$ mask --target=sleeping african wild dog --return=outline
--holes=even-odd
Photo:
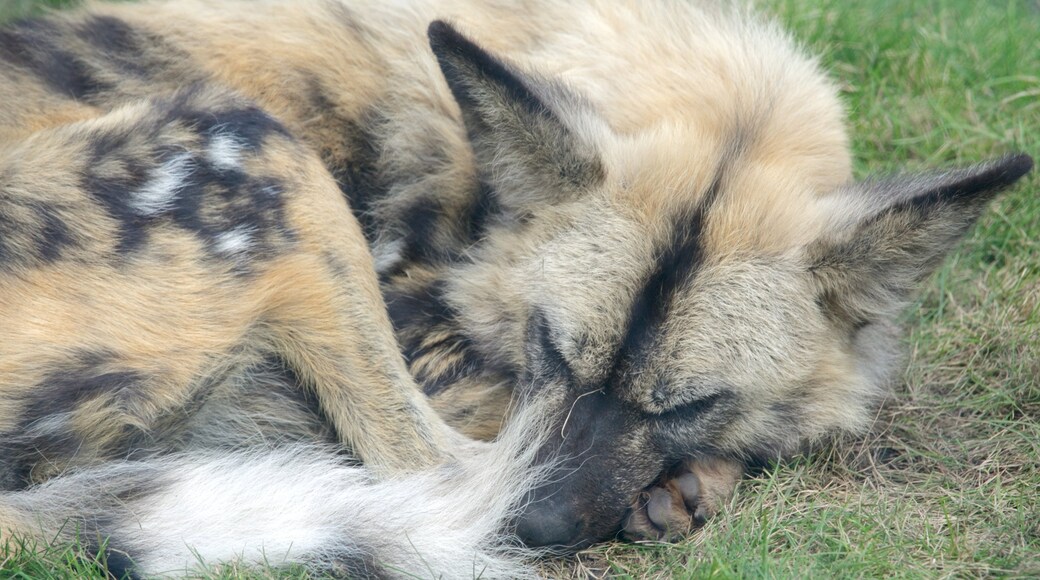
[[[491,574],[516,574],[499,533],[505,525],[530,545],[581,546],[623,530],[637,538],[670,536],[726,499],[745,464],[787,454],[832,431],[863,429],[894,368],[899,310],[995,195],[1031,169],[1028,156],[1011,156],[969,168],[851,183],[847,141],[835,89],[778,29],[738,10],[691,1],[365,2],[308,2],[157,2],[110,5],[9,25],[0,36],[0,484],[0,528],[18,535],[108,537],[109,567],[148,573],[184,570],[198,554],[208,560],[278,558],[356,575],[435,570],[450,576],[472,574],[474,551]],[[495,436],[516,399],[539,405],[510,436],[487,448],[465,443],[450,427],[481,440]],[[302,442],[343,442],[385,482]],[[531,457],[552,466],[547,482],[528,493]],[[511,510],[521,496],[530,501],[515,520]]]

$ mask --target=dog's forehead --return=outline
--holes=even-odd
[[[532,280],[547,283],[554,289],[570,283],[596,294],[596,287],[617,285],[619,288],[602,288],[607,291],[623,291],[634,283],[645,269],[644,265],[651,261],[655,246],[645,227],[624,214],[604,199],[591,199],[567,208],[565,219],[560,220],[560,225],[538,250],[538,255],[524,265],[533,275]]]
[[[800,271],[797,251],[721,255],[704,246],[705,255],[695,264],[681,264],[692,269],[669,295],[650,295],[654,310],[664,313],[649,345],[638,357],[653,364],[653,373],[666,383],[688,383],[700,375],[705,381],[752,382],[788,372],[771,363],[772,356],[787,356],[807,343],[802,337],[812,332],[818,315],[808,295],[804,273]],[[648,292],[663,252],[675,237],[675,218],[663,217],[652,224],[636,218],[603,199],[592,199],[576,207],[529,259],[524,262],[522,276],[536,302],[534,306],[550,320],[558,347],[584,379],[596,380],[604,369],[612,368],[627,334],[644,322],[635,304]]]
[[[795,258],[775,256],[770,259],[759,257],[744,259],[735,258],[703,265],[697,274],[674,298],[650,348],[642,352],[638,368],[621,387],[625,398],[652,412],[656,412],[728,391],[747,396],[774,391],[803,380],[814,366],[814,359],[825,322],[806,287],[807,281],[799,272]]]
[[[534,306],[551,320],[561,351],[574,363],[579,374],[584,370],[593,374],[608,368],[605,359],[615,347],[626,325],[632,300],[644,282],[656,248],[645,228],[603,200],[593,200],[574,207],[562,224],[540,248],[523,263],[520,279],[524,280],[536,302]]]
[[[807,286],[809,281],[798,269],[796,257],[774,256],[729,260],[704,266],[686,289],[677,295],[662,333],[665,341],[682,358],[699,358],[725,361],[725,367],[741,367],[734,358],[745,357],[747,352],[788,354],[790,343],[804,339],[804,335],[812,332],[821,315]]]

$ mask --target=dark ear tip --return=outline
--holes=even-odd
[[[456,29],[447,22],[442,20],[434,20],[428,25],[427,34],[430,45],[434,53],[438,54],[443,52],[447,47],[458,44],[465,39]]]
[[[987,193],[992,194],[1005,189],[1013,185],[1033,168],[1034,161],[1028,154],[1016,153],[994,159],[976,166],[973,172],[961,182],[961,187],[957,188],[962,193]]]
[[[998,161],[998,165],[1003,166],[1004,172],[1008,175],[1010,183],[1017,180],[1031,171],[1034,166],[1034,160],[1027,154],[1020,153],[1009,155]]]
[[[434,20],[429,25],[427,31],[427,35],[431,42],[431,43],[443,40],[445,34],[451,31],[451,26],[446,22],[442,20]]]

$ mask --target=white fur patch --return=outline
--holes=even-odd
[[[214,241],[214,247],[217,252],[227,255],[234,255],[246,252],[251,249],[253,240],[254,229],[248,226],[238,226],[230,230],[217,235]]]
[[[196,577],[199,563],[237,562],[241,565],[301,563],[319,574],[344,561],[362,561],[384,576],[463,578],[533,578],[538,573],[527,565],[538,552],[519,548],[503,529],[521,506],[529,491],[543,481],[553,466],[531,467],[545,432],[545,409],[536,405],[518,411],[499,438],[493,444],[461,444],[455,449],[456,463],[380,481],[364,468],[344,465],[335,450],[302,445],[275,450],[232,451],[196,451],[153,458],[146,461],[113,462],[61,476],[28,490],[0,492],[0,513],[15,513],[34,523],[41,539],[68,538],[77,533],[99,534],[110,539],[109,549],[124,552],[133,560],[136,571],[146,577]],[[120,486],[135,490],[133,494],[119,494]]]
[[[24,435],[32,436],[65,435],[69,432],[72,417],[71,413],[55,413],[41,418],[31,423],[24,431]]]
[[[273,199],[278,198],[283,192],[282,188],[277,185],[267,185],[258,190],[265,196]]]
[[[227,171],[240,169],[242,148],[240,143],[232,137],[225,134],[217,134],[211,139],[209,147],[207,151],[207,158],[212,165],[217,169],[221,171]]]
[[[373,255],[376,272],[382,274],[391,270],[402,260],[402,251],[405,243],[399,239],[388,243],[376,245],[373,249]]]
[[[183,153],[173,157],[164,163],[154,172],[151,180],[147,182],[143,188],[131,194],[129,204],[136,214],[146,217],[153,217],[171,209],[176,201],[178,193],[185,185],[185,181],[195,169],[190,153]]]

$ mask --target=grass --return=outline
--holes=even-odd
[[[1040,171],[1035,171],[1021,185],[995,203],[957,253],[944,266],[906,317],[909,356],[904,376],[867,437],[841,440],[746,480],[728,509],[686,542],[669,546],[602,545],[582,553],[576,562],[549,564],[551,573],[565,576],[608,571],[615,577],[765,578],[896,577],[1040,577]],[[1012,150],[1040,155],[1040,1],[989,2],[954,0],[843,2],[839,0],[766,0],[763,4],[818,54],[839,83],[849,110],[858,173],[971,162]],[[0,577],[71,578],[100,574],[72,548],[2,563]],[[26,13],[42,4],[32,0],[0,0],[0,18]],[[259,576],[299,577],[299,571],[267,572]],[[240,578],[236,570],[222,570],[214,578]]]
[[[3,0],[0,3],[0,20],[4,20],[32,15],[48,8],[54,8],[66,6],[74,4],[74,0]]]

